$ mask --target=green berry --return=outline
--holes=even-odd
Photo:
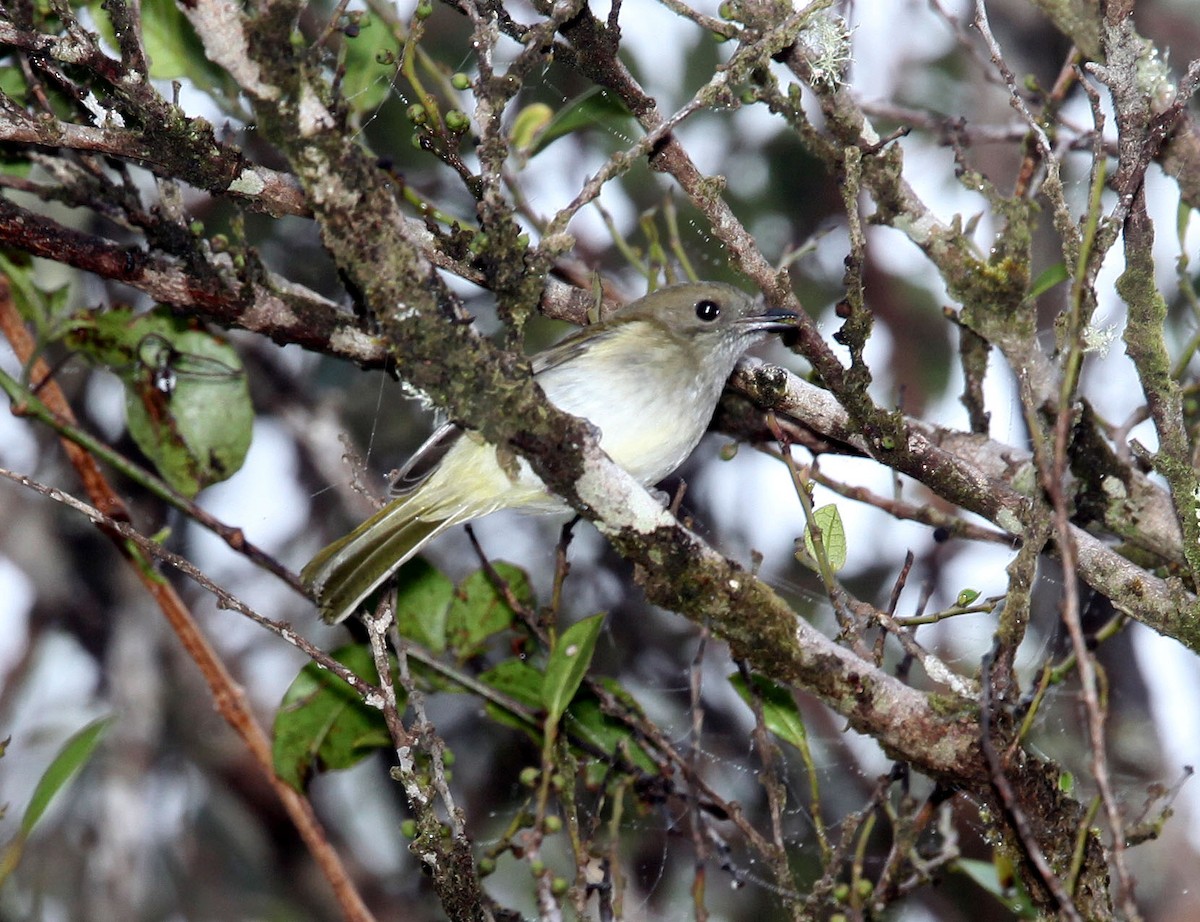
[[[469,89],[471,85],[470,78],[464,73],[459,72],[451,75],[451,84],[455,89],[460,91]]]

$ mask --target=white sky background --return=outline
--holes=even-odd
[[[744,449],[732,463],[707,466],[691,487],[705,495],[726,535],[748,535],[745,546],[721,548],[746,563],[751,546],[765,554],[767,577],[789,559],[792,542],[801,529],[799,508],[782,499],[792,491],[786,470],[768,458]],[[0,801],[20,807],[57,742],[93,716],[94,669],[66,638],[41,651],[47,663],[76,662],[78,667],[40,671],[14,725],[0,730],[14,735],[14,745],[0,767]],[[230,481],[205,491],[202,504],[272,553],[283,553],[305,519],[307,499],[297,482],[291,442],[275,423],[260,419],[246,467]],[[954,40],[922,1],[894,0],[882,16],[879,3],[860,3],[854,36],[855,61],[851,83],[862,99],[888,99],[893,84],[913,63],[943,54]],[[1200,693],[1200,671],[1195,657],[1175,643],[1135,626],[1138,653],[1175,770],[1186,764],[1200,765],[1200,727],[1190,707]],[[264,710],[274,706],[300,661],[229,611],[209,614],[216,641],[227,651],[243,654],[251,692]],[[624,49],[659,74],[683,73],[681,44],[665,38],[677,29],[694,30],[649,0],[630,0],[625,5]],[[203,538],[195,562],[267,614],[304,624],[310,616],[291,594],[268,585],[214,538]],[[947,177],[948,151],[906,138],[906,177],[942,220],[983,210],[981,200]],[[919,552],[930,539],[927,528],[900,523],[870,509],[839,500],[850,543],[848,574],[875,562],[876,548],[869,535],[885,534],[888,554],[906,545]],[[1090,357],[1085,374],[1085,390],[1103,415],[1119,421],[1143,400],[1119,339],[1107,353]],[[0,556],[0,674],[7,672],[25,642],[30,597],[28,583],[7,559]],[[529,188],[531,205],[543,214],[563,205],[602,160],[542,157]],[[1156,253],[1163,290],[1173,289],[1176,188],[1153,168],[1148,178],[1150,208],[1157,227]],[[989,595],[1003,594],[1007,553],[994,547],[956,558],[944,587],[947,592],[969,586]],[[928,279],[933,271],[922,255],[894,232],[872,231],[872,256],[893,272]],[[0,412],[0,464],[14,470],[33,470],[35,450],[26,424]],[[992,620],[954,623],[943,636],[954,636],[954,665],[969,673],[990,641]],[[997,361],[989,378],[993,437],[1020,438],[1020,422],[1003,416],[1016,408],[1004,370]],[[1122,267],[1116,249],[1102,271],[1098,326],[1122,326],[1124,310],[1111,286]],[[1199,786],[1185,786],[1173,824],[1185,825],[1200,848]],[[891,492],[891,473],[868,462],[850,462],[839,468],[885,496]],[[685,136],[702,169],[722,172],[721,146],[689,128]],[[824,240],[814,263],[840,275],[845,238],[836,232]],[[931,410],[930,419],[957,427],[966,422],[953,385],[943,406]],[[632,205],[610,190],[601,200],[620,225],[632,228],[638,216]],[[749,134],[776,129],[776,121],[756,108],[738,113],[739,127]],[[520,531],[515,562],[539,566],[548,550]],[[590,242],[603,243],[609,234],[589,209],[571,229]],[[511,543],[509,531],[486,522],[479,530],[486,547],[490,532]],[[871,350],[878,355],[891,347],[885,330],[877,327]],[[1199,222],[1192,220],[1187,248],[1195,260],[1200,241]],[[1153,431],[1142,426],[1136,436],[1153,449]],[[951,12],[963,16],[967,3],[944,1]],[[985,219],[976,238],[985,246],[990,229]],[[700,450],[711,454],[719,443],[710,438]],[[822,329],[831,334],[837,322],[828,315]],[[11,354],[0,354],[5,369],[12,370]],[[532,535],[554,535],[545,527]]]

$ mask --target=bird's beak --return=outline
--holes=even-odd
[[[779,330],[793,328],[799,320],[798,315],[793,311],[781,308],[769,308],[756,315],[744,318],[743,322],[757,329],[766,330]]]

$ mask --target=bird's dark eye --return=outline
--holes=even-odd
[[[721,307],[716,301],[705,299],[696,303],[695,308],[696,317],[705,322],[711,322],[716,320],[720,315],[721,311]]]

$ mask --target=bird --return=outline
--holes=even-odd
[[[725,383],[742,353],[772,332],[793,327],[799,316],[790,310],[767,307],[736,287],[720,282],[690,282],[663,287],[635,300],[605,320],[588,326],[531,358],[533,377],[551,404],[570,414],[587,420],[600,431],[600,448],[644,486],[651,487],[673,472],[690,456],[708,427]],[[570,511],[565,501],[551,493],[524,459],[503,455],[478,433],[451,422],[441,425],[391,479],[390,500],[355,529],[317,553],[302,571],[301,577],[327,623],[342,621],[409,559],[445,530],[508,507],[533,514]]]

